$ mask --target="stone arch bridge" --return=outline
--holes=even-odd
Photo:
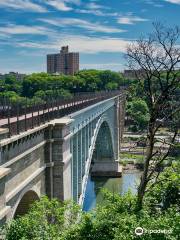
[[[85,193],[88,176],[90,171],[93,175],[100,176],[121,176],[121,170],[118,162],[119,158],[120,142],[122,136],[124,121],[124,116],[125,94],[118,91],[95,94],[89,94],[76,96],[71,99],[58,100],[32,109],[22,109],[19,105],[15,111],[13,107],[6,103],[5,107],[1,108],[0,129],[0,224],[2,224],[18,215],[22,215],[27,212],[30,204],[45,194],[51,198],[55,197],[61,200],[72,199],[82,205],[84,200]]]

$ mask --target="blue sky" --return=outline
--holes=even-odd
[[[80,66],[82,70],[83,68],[110,69],[117,71],[122,70],[126,68],[123,56],[125,52],[127,44],[137,39],[140,35],[144,35],[152,30],[152,21],[160,21],[168,25],[180,25],[180,0],[0,0],[0,72],[18,71],[24,73],[39,72],[46,71],[46,54],[59,52],[61,45],[69,45],[71,51],[80,51]]]

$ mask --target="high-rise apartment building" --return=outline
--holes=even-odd
[[[60,51],[60,53],[54,54],[48,54],[47,57],[47,73],[53,74],[56,73],[68,75],[73,75],[77,72],[79,71],[79,53],[71,52],[69,52],[69,50],[68,46],[63,46]]]

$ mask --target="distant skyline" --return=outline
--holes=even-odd
[[[80,69],[84,68],[107,69],[118,71],[122,71],[125,67],[125,61],[123,57],[127,44],[132,41],[135,41],[139,36],[144,35],[152,31],[152,21],[160,21],[167,25],[180,25],[180,0],[86,0],[0,0],[0,11],[1,15],[0,28],[0,73],[5,73],[12,71],[23,73],[40,72],[46,72],[46,54],[58,52],[63,45],[69,45],[70,51],[80,52]]]

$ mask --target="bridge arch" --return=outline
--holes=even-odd
[[[32,203],[40,199],[38,194],[35,192],[37,191],[35,191],[31,189],[31,190],[26,191],[19,199],[15,207],[13,214],[13,218],[17,218],[18,216],[22,216],[26,214],[29,210]]]
[[[91,168],[91,170],[99,164],[100,168],[105,164],[106,160],[108,161],[110,165],[114,164],[116,159],[115,154],[114,129],[113,131],[113,129],[111,121],[107,115],[103,114],[98,120],[95,125],[95,127],[93,131],[93,135],[91,141],[91,145],[88,158],[87,160],[85,170],[86,168],[85,174],[83,178],[82,185],[82,193],[79,199],[79,204],[82,205],[84,200],[87,182],[90,171]],[[103,139],[104,144],[100,144],[100,139]]]
[[[115,131],[112,125],[113,123],[111,118],[108,114],[103,114],[98,120],[95,125],[93,132],[89,154],[87,161],[85,174],[83,178],[82,187],[82,193],[79,199],[79,205],[83,205],[85,194],[88,178],[91,168],[91,174],[95,176],[120,176],[121,172],[120,174],[118,167],[119,165],[117,157],[117,149],[115,135]],[[101,141],[103,141],[102,145]]]
[[[99,151],[103,153],[102,147],[103,149],[104,147],[105,146],[103,145],[108,144],[108,148],[110,149],[112,160],[115,159],[115,147],[114,136],[114,132],[111,120],[109,118],[106,114],[103,114],[98,120],[95,127],[93,136],[92,137],[92,144],[90,150],[89,157],[89,162],[91,163],[93,157],[95,157],[96,151],[97,150],[101,150]],[[101,146],[100,141],[103,139],[104,144],[102,145]]]
[[[101,159],[113,161],[114,159],[114,147],[112,134],[111,127],[107,120],[105,120],[103,119],[99,125],[95,140],[91,162],[93,158],[93,162],[103,160]]]

